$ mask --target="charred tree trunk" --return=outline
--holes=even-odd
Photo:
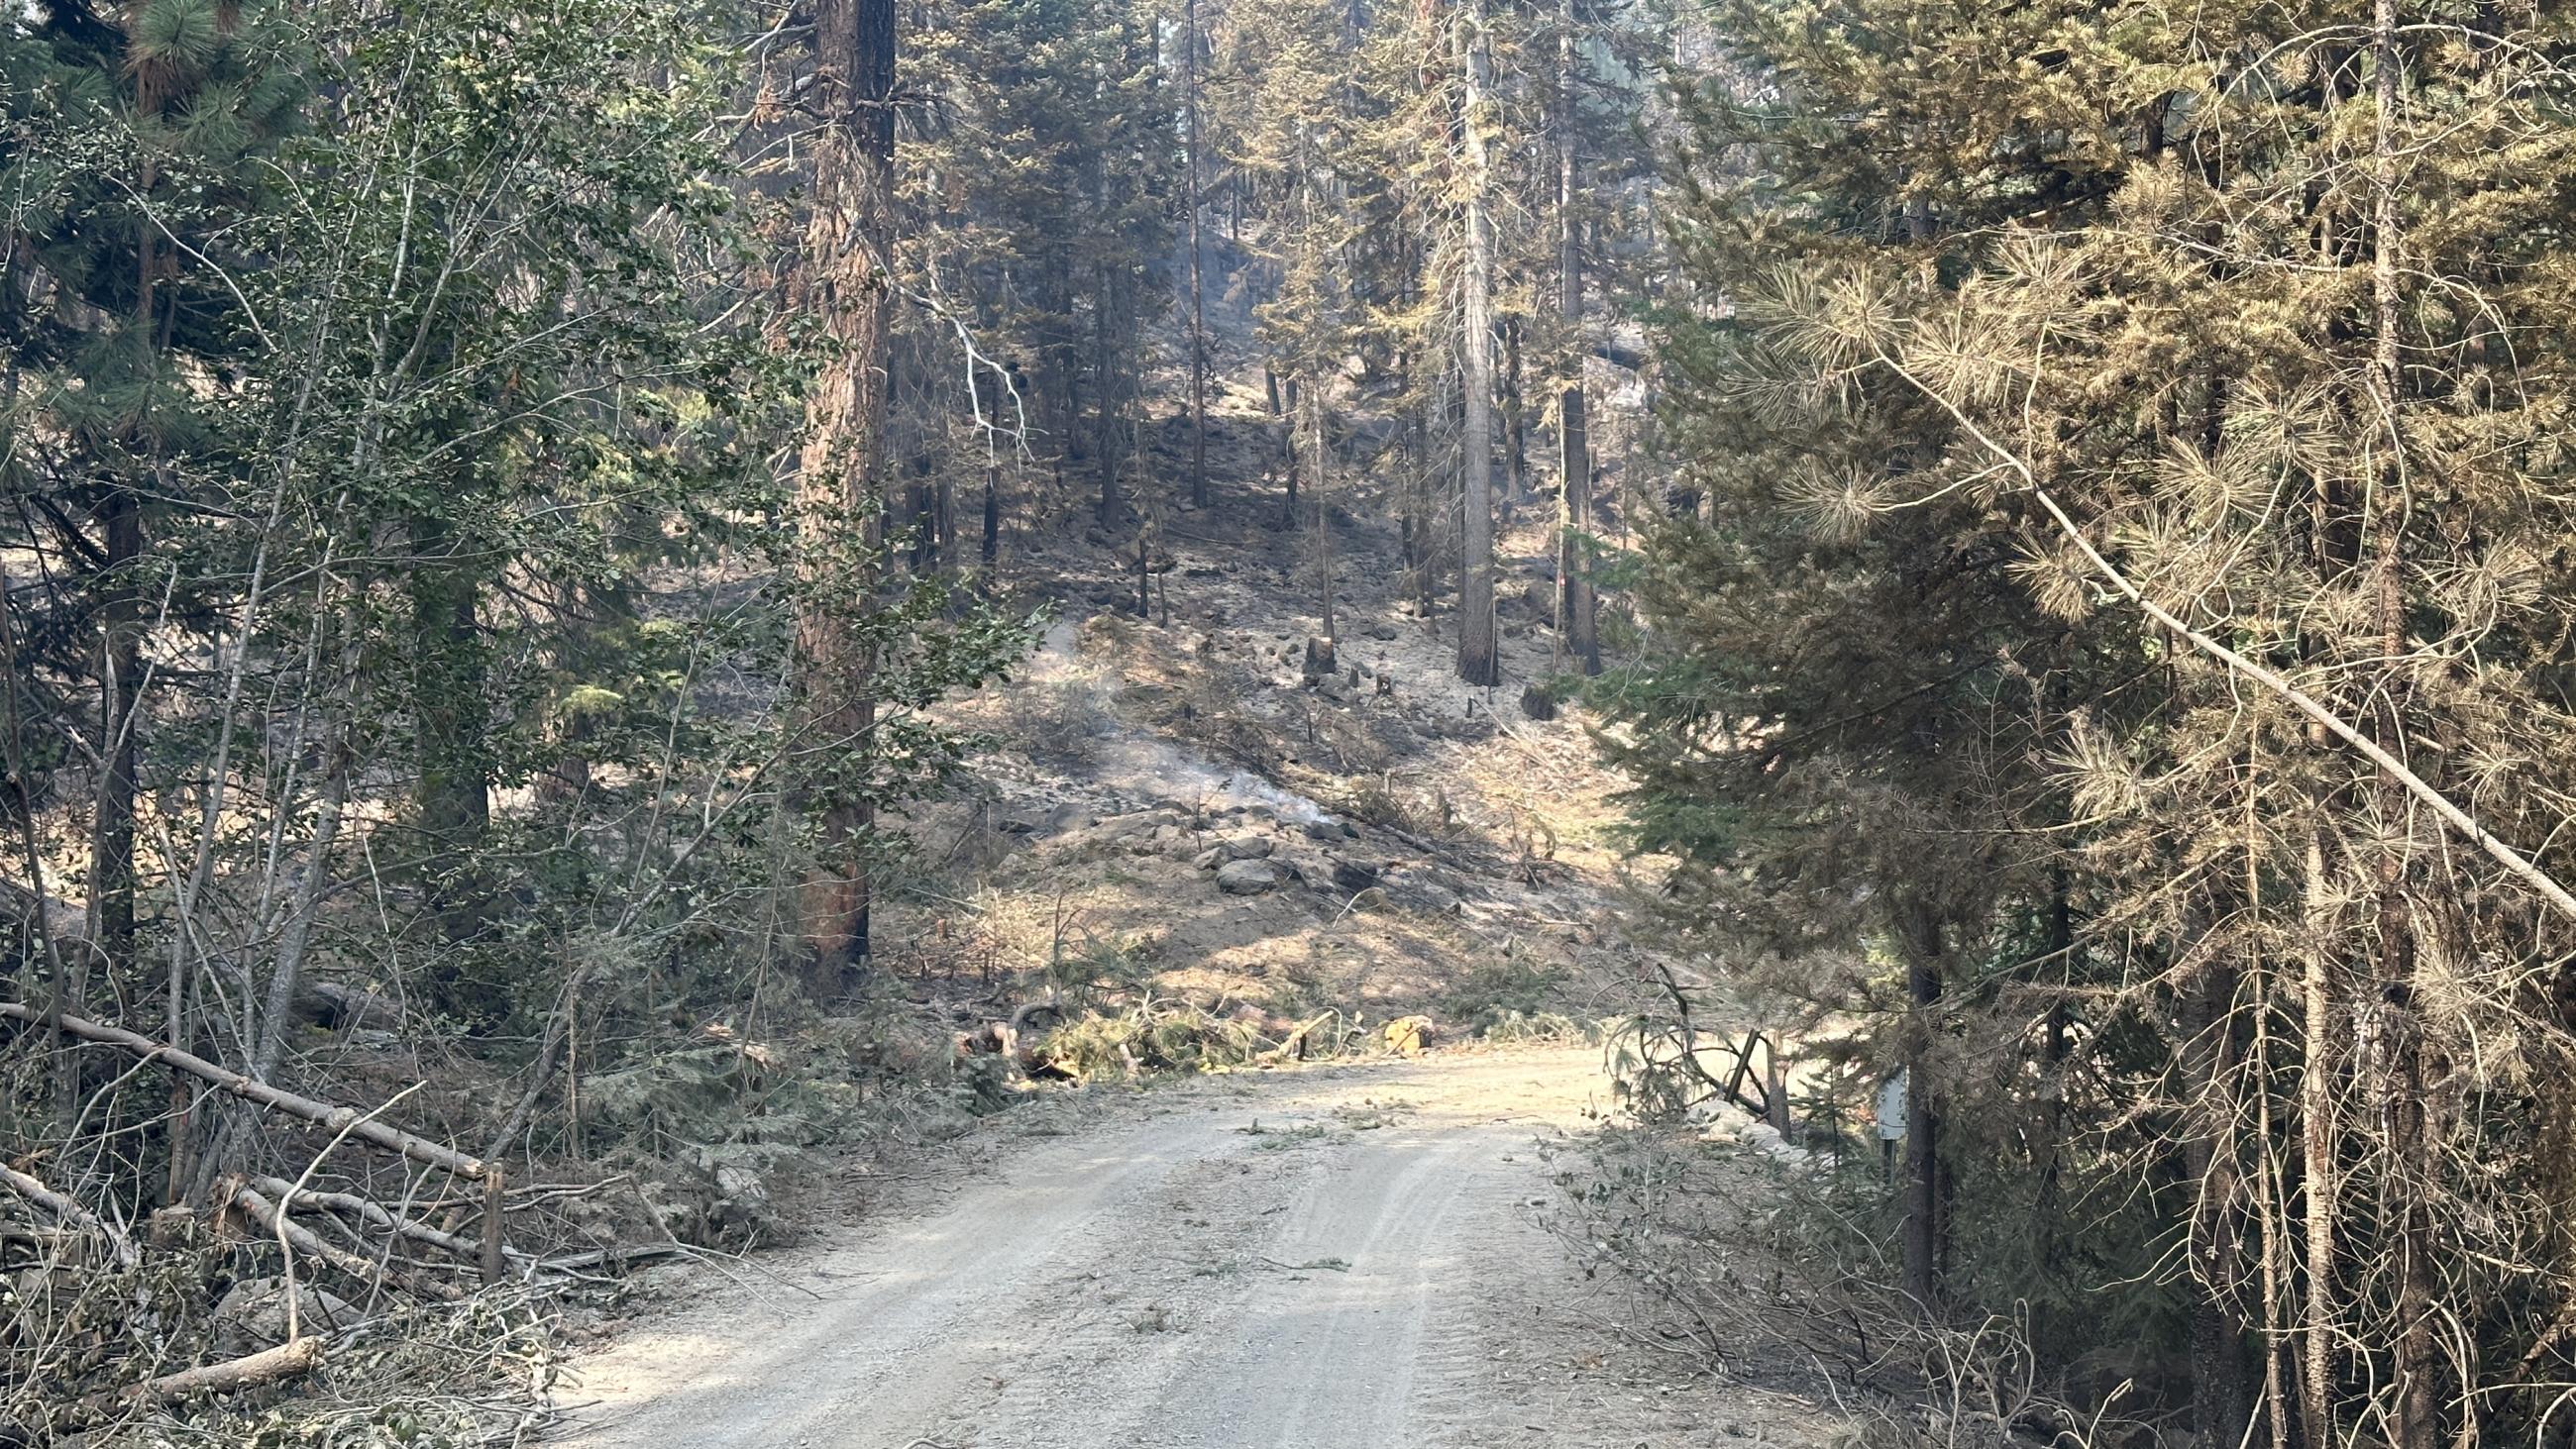
[[[799,913],[810,991],[818,997],[840,996],[855,984],[869,955],[871,894],[866,845],[874,826],[872,804],[839,767],[868,747],[875,723],[874,656],[856,617],[873,591],[882,526],[880,466],[885,446],[888,289],[880,270],[891,241],[895,16],[892,0],[820,0],[815,18],[813,105],[824,121],[809,150],[812,202],[798,277],[803,307],[822,319],[833,353],[808,397],[808,438],[800,456],[797,497],[807,588],[798,623],[802,706],[805,713],[809,803],[819,806],[817,849]]]
[[[1105,271],[1101,274],[1095,330],[1096,426],[1095,443],[1099,490],[1097,520],[1103,529],[1115,528],[1124,510],[1120,489],[1120,440],[1117,428],[1124,392],[1115,373],[1111,315],[1115,305],[1116,285]]]
[[[980,559],[988,590],[998,561],[1000,522],[999,467],[988,460],[984,473]]]
[[[1466,81],[1460,129],[1466,168],[1464,218],[1467,242],[1462,278],[1463,406],[1460,471],[1463,516],[1458,673],[1465,682],[1488,687],[1500,682],[1494,598],[1494,504],[1493,489],[1495,345],[1492,289],[1495,261],[1487,198],[1492,184],[1485,132],[1490,88],[1490,57],[1482,0],[1466,0],[1457,9],[1455,42]]]
[[[1596,606],[1586,545],[1591,526],[1591,484],[1583,332],[1584,288],[1578,210],[1577,99],[1575,91],[1577,61],[1572,0],[1567,0],[1559,42],[1557,90],[1559,316],[1566,333],[1570,356],[1559,400],[1560,419],[1558,580],[1559,638],[1588,676],[1601,671]]]
[[[1939,1138],[1939,1102],[1931,1053],[1935,1011],[1943,995],[1944,929],[1930,910],[1916,905],[1902,924],[1910,1017],[1906,1038],[1906,1132],[1901,1243],[1905,1290],[1926,1315],[1938,1312],[1944,1239]]]
[[[1335,616],[1335,569],[1328,483],[1327,424],[1320,388],[1307,389],[1308,429],[1312,504],[1317,551],[1322,637],[1330,644],[1338,644]]]
[[[1209,500],[1206,461],[1206,401],[1207,359],[1203,305],[1204,289],[1202,273],[1203,240],[1202,153],[1199,83],[1200,37],[1197,0],[1186,0],[1184,7],[1185,34],[1184,106],[1188,267],[1191,361],[1191,429],[1190,499],[1194,507],[1205,508]]]

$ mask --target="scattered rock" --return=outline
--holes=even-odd
[[[1070,806],[1050,807],[1034,804],[1009,807],[993,812],[990,818],[991,828],[1003,834],[1020,835],[1048,834],[1060,829],[1072,818],[1078,817],[1079,812]]]
[[[1227,860],[1250,860],[1266,858],[1272,854],[1275,848],[1273,840],[1264,836],[1244,835],[1228,839],[1219,847]]]
[[[1356,893],[1378,886],[1382,872],[1381,867],[1372,863],[1346,858],[1334,858],[1330,864],[1330,881],[1339,890]]]
[[[1310,839],[1325,843],[1337,842],[1356,833],[1341,822],[1326,818],[1305,822],[1302,826],[1303,833]]]
[[[1259,895],[1272,889],[1280,882],[1280,871],[1265,859],[1233,860],[1217,870],[1216,878],[1219,889],[1227,895]]]
[[[1193,858],[1192,864],[1197,870],[1214,870],[1229,859],[1222,846],[1205,849]]]
[[[1458,912],[1464,900],[1459,892],[1445,883],[1417,874],[1409,874],[1401,880],[1386,880],[1381,887],[1387,898],[1403,909],[1422,914],[1444,915]]]

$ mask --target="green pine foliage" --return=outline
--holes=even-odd
[[[2526,1431],[2545,1411],[2570,1277],[2556,1249],[2567,1023],[2554,1003],[2566,920],[2428,807],[2438,794],[2563,878],[2564,487],[2566,162],[2562,22],[2501,6],[2470,19],[2408,7],[2380,32],[2368,6],[2109,13],[2067,5],[2002,11],[1851,0],[1826,6],[1725,6],[1726,69],[1684,91],[1674,242],[1693,291],[1664,311],[1671,439],[1701,504],[1656,533],[1639,590],[1659,655],[1605,687],[1617,754],[1638,776],[1638,843],[1679,859],[1671,889],[1748,996],[1853,1012],[1881,1068],[1910,1064],[1940,1111],[1935,1232],[1917,1276],[1943,1314],[2033,1302],[2043,1356],[2062,1382],[2099,1400],[2125,1376],[2208,1437],[2358,1431],[2408,1445]],[[2422,788],[2371,762],[2273,681],[2406,760]],[[2108,1292],[2138,1312],[2087,1311]]]

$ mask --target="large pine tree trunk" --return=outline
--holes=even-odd
[[[807,547],[808,583],[819,585],[801,606],[798,634],[806,755],[826,778],[814,872],[804,886],[800,922],[807,954],[807,987],[818,996],[837,996],[853,985],[869,953],[870,884],[865,853],[874,818],[868,803],[828,777],[835,766],[869,747],[875,716],[872,653],[855,626],[853,611],[863,607],[881,533],[880,467],[885,445],[888,295],[878,268],[891,242],[895,13],[892,0],[819,0],[813,41],[817,70],[810,103],[824,120],[809,149],[812,203],[799,276],[801,303],[823,322],[833,350],[809,397],[796,500]],[[859,561],[855,569],[832,567],[855,532]]]
[[[1462,276],[1463,420],[1461,435],[1462,552],[1458,672],[1467,683],[1491,686],[1500,682],[1494,599],[1493,487],[1495,348],[1492,289],[1495,262],[1488,203],[1491,178],[1484,131],[1490,83],[1490,58],[1482,0],[1467,0],[1457,10],[1457,43],[1466,80],[1461,132],[1466,172],[1464,216],[1467,243]]]
[[[1576,55],[1574,5],[1566,0],[1559,43],[1557,90],[1559,311],[1569,352],[1568,372],[1560,394],[1559,577],[1559,637],[1588,676],[1601,670],[1596,607],[1583,541],[1590,529],[1590,471],[1587,398],[1584,384],[1583,311],[1584,289],[1577,204]]]

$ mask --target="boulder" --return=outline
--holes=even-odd
[[[1221,846],[1209,848],[1197,854],[1192,861],[1193,866],[1200,870],[1214,870],[1226,862],[1229,858]]]
[[[1339,890],[1356,893],[1379,885],[1383,867],[1369,862],[1337,856],[1330,861],[1330,881]]]
[[[286,1279],[279,1275],[238,1281],[218,1302],[211,1317],[217,1348],[228,1357],[242,1356],[284,1343],[288,1334]],[[360,1322],[365,1316],[356,1306],[308,1283],[296,1283],[294,1301],[299,1330],[307,1334],[345,1328]]]
[[[368,989],[325,980],[300,979],[294,1001],[296,1015],[330,1031],[396,1031],[404,1024],[401,1006],[391,998]]]
[[[1217,870],[1216,879],[1219,889],[1226,894],[1250,896],[1261,894],[1272,889],[1280,882],[1280,871],[1264,859],[1233,860]]]
[[[1419,914],[1450,914],[1458,911],[1464,902],[1461,895],[1452,885],[1421,872],[1408,872],[1401,880],[1385,880],[1380,887],[1392,902],[1400,908]]]
[[[721,1231],[759,1232],[769,1224],[771,1211],[771,1196],[764,1180],[759,1174],[745,1167],[727,1164],[718,1166],[714,1173],[715,1201],[710,1214],[712,1223]]]
[[[1313,890],[1327,892],[1333,890],[1333,870],[1329,857],[1314,851],[1298,849],[1273,858],[1283,866],[1288,875]]]
[[[1226,859],[1236,861],[1262,859],[1270,856],[1274,850],[1274,842],[1266,836],[1244,835],[1231,838],[1223,842],[1220,847]]]
[[[991,828],[1003,834],[1020,835],[1033,835],[1050,832],[1058,825],[1056,810],[1037,805],[1021,805],[993,812],[989,818]]]

